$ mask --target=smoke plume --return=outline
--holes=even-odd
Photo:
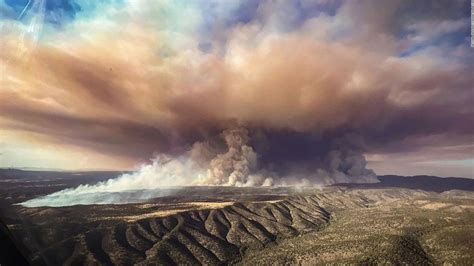
[[[79,168],[128,169],[144,164],[135,172],[93,185],[85,185],[54,194],[62,198],[74,196],[193,185],[252,186],[304,185],[375,181],[375,173],[366,167],[365,153],[401,173],[408,166],[417,171],[427,159],[441,166],[453,161],[465,162],[473,153],[474,112],[472,107],[473,53],[467,42],[470,17],[464,13],[470,1],[433,0],[422,9],[411,1],[270,1],[170,1],[127,0],[123,1],[78,1],[79,8],[58,8],[72,12],[63,16],[53,8],[70,1],[33,1],[43,13],[30,23],[27,15],[3,20],[0,47],[0,138],[11,148],[1,152],[11,165],[21,165],[29,161],[44,166],[45,150],[51,153],[49,164],[67,169]],[[405,160],[395,166],[390,159],[394,153]],[[33,29],[43,27],[42,34],[27,34],[31,24]],[[0,0],[0,9],[14,14],[15,8],[3,8]],[[472,166],[467,164],[467,175],[472,176]],[[31,152],[33,144],[40,152]]]
[[[208,185],[213,186],[280,186],[323,185],[348,182],[376,182],[375,172],[366,168],[366,162],[364,156],[355,149],[308,150],[320,155],[309,160],[291,160],[276,167],[265,162],[254,148],[250,144],[249,130],[243,127],[234,127],[225,130],[215,138],[194,143],[191,148],[180,155],[174,156],[161,154],[152,159],[151,164],[143,165],[137,172],[124,174],[116,178],[101,182],[94,185],[81,185],[75,188],[67,189],[42,197],[25,202],[21,204],[28,207],[47,206],[66,206],[80,204],[102,204],[139,202],[150,198],[169,195],[173,188],[179,187]],[[288,153],[296,152],[289,149]],[[345,144],[341,147],[349,147]]]

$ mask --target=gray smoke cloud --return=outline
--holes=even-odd
[[[258,5],[241,8],[246,2],[211,1],[213,5],[204,5],[199,1],[147,1],[129,0],[118,6],[101,5],[100,11],[55,28],[50,27],[43,39],[37,34],[43,25],[45,1],[30,1],[32,10],[38,10],[35,16],[20,16],[25,24],[7,20],[3,27],[0,57],[0,103],[0,130],[13,142],[42,144],[45,151],[53,144],[63,148],[78,147],[90,158],[110,158],[110,161],[91,159],[92,163],[108,168],[123,169],[152,158],[135,172],[93,185],[85,185],[55,194],[66,202],[93,193],[115,193],[123,191],[194,185],[259,186],[305,185],[376,181],[375,173],[366,167],[365,152],[381,157],[421,150],[419,161],[411,165],[418,168],[425,158],[436,154],[435,163],[461,159],[472,158],[473,112],[473,52],[463,37],[468,37],[469,1],[375,1],[306,1],[304,9],[298,1],[258,1]],[[215,6],[220,12],[212,19],[203,7]],[[80,155],[73,157],[57,153],[75,167]],[[36,153],[24,152],[14,163],[23,164],[28,153],[35,160]],[[242,12],[248,12],[249,21],[243,22]],[[384,158],[381,163],[391,166],[396,164]],[[397,164],[397,172],[410,164]],[[316,3],[312,14],[309,2]],[[209,34],[201,35],[203,29],[209,29]]]
[[[248,185],[261,185],[264,183],[256,183],[255,178],[253,174],[257,171],[257,155],[253,148],[248,145],[249,138],[248,135],[248,131],[244,128],[237,128],[224,131],[220,136],[224,139],[227,146],[227,151],[222,154],[217,154],[209,163],[208,175],[204,183],[215,185],[243,186]]]
[[[278,169],[265,162],[259,162],[260,155],[251,145],[251,139],[248,129],[243,127],[234,127],[225,130],[215,138],[205,141],[195,142],[190,149],[177,156],[165,155],[161,154],[152,159],[151,163],[141,167],[138,171],[92,185],[81,185],[75,188],[63,190],[43,197],[27,201],[21,204],[28,207],[47,206],[66,206],[80,204],[102,204],[138,202],[152,198],[170,194],[170,189],[177,187],[196,186],[300,186],[323,185],[352,182],[377,182],[375,173],[371,170],[366,168],[366,160],[361,152],[345,144],[341,146],[340,139],[336,141],[341,148],[319,153],[318,157],[311,160],[292,161],[282,168]],[[287,149],[289,156],[296,151]]]

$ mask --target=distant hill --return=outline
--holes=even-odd
[[[474,191],[474,179],[454,177],[440,177],[423,175],[411,176],[386,175],[378,176],[380,183],[340,183],[335,185],[351,188],[400,188],[419,189],[427,191],[440,192],[451,190],[459,190]],[[25,170],[8,168],[6,169],[0,169],[0,179],[22,180],[70,180],[78,183],[69,185],[77,185],[84,182],[88,183],[92,183],[105,180],[116,177],[129,172],[123,171],[54,171],[48,170],[44,171],[34,170]]]
[[[442,192],[450,190],[459,190],[474,191],[474,179],[453,177],[440,177],[423,175],[413,176],[384,175],[377,178],[381,181],[378,183],[362,184],[346,183],[337,185],[353,188],[400,188],[417,189],[435,192]]]
[[[82,176],[86,178],[92,178],[98,176],[102,179],[106,179],[115,177],[121,174],[126,173],[125,171],[69,171],[47,170],[32,170],[9,168],[0,169],[0,179],[26,179],[30,180],[55,179],[59,179],[74,178],[78,176]]]

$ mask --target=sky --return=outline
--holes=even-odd
[[[474,178],[474,94],[474,51],[470,46],[470,1],[452,0],[373,0],[353,1],[331,0],[260,1],[176,0],[0,0],[0,167],[22,167],[75,170],[80,169],[134,169],[163,154],[177,158],[200,143],[210,143],[228,128],[243,128],[261,165],[278,172],[292,172],[288,169],[306,169],[309,173],[322,165],[336,166],[343,171],[356,173],[347,164],[359,164],[381,174],[457,176]]]

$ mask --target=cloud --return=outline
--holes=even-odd
[[[107,4],[88,9],[84,2],[72,20],[59,29],[47,28],[37,44],[21,37],[24,26],[12,21],[4,22],[0,56],[2,71],[0,97],[0,126],[2,130],[23,132],[42,135],[48,142],[85,147],[99,153],[130,158],[142,162],[156,154],[178,156],[190,150],[194,143],[214,139],[221,132],[235,125],[249,130],[250,145],[265,168],[286,172],[311,162],[326,170],[347,160],[364,167],[343,170],[364,176],[365,162],[359,155],[366,151],[391,153],[398,149],[415,149],[420,147],[404,144],[420,136],[440,135],[439,142],[422,144],[428,146],[446,143],[465,144],[473,132],[472,64],[464,58],[473,56],[466,43],[446,42],[442,45],[432,41],[448,33],[463,32],[464,19],[456,18],[466,1],[460,1],[445,10],[446,3],[426,4],[425,15],[419,17],[420,7],[407,1],[368,1],[359,6],[352,2],[324,1],[304,1],[291,7],[290,12],[282,12],[281,2],[237,3],[172,1],[126,1],[120,4]],[[345,139],[348,134],[357,135],[361,143],[346,149],[334,149],[340,139]],[[430,44],[413,52],[399,55],[421,42]],[[301,4],[312,5],[314,13],[302,14]],[[329,154],[344,154],[344,159],[327,162]],[[280,143],[289,143],[286,157],[277,147]],[[282,160],[289,161],[278,169],[271,165]],[[22,44],[29,53],[18,51],[18,44]],[[266,139],[266,146],[256,141]],[[296,151],[302,146],[307,152]]]

